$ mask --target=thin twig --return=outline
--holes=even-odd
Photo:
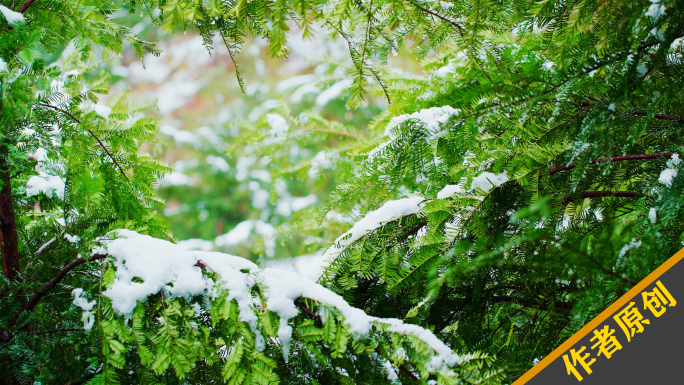
[[[34,0],[28,0],[19,8],[20,9],[16,12],[23,13],[36,1]]]
[[[69,272],[76,267],[86,262],[85,257],[80,257],[73,260],[66,265],[58,272],[56,276],[46,283],[36,292],[32,295],[27,303],[18,312],[13,319],[16,319],[19,315],[25,311],[32,311],[39,302],[50,290],[54,289]],[[107,255],[99,254],[88,257],[88,260],[100,260],[109,256]]]
[[[63,329],[56,329],[48,330],[44,333],[51,334],[49,333],[63,332],[82,331],[86,330],[83,328],[65,328]]]
[[[647,195],[639,192],[627,191],[588,191],[583,193],[579,196],[566,196],[564,199],[564,203],[568,203],[572,200],[585,198],[602,197],[643,197]]]
[[[92,130],[88,129],[88,131],[93,138],[97,141],[100,146],[117,167],[121,173],[124,177],[124,178],[128,180],[128,177],[125,172],[121,166],[103,143],[99,138]],[[56,110],[65,114],[75,121],[80,124],[82,122],[68,111],[52,105],[43,103],[38,103],[38,105]]]
[[[633,155],[617,156],[605,158],[600,158],[592,160],[587,163],[592,164],[607,162],[611,162],[629,160],[644,160],[662,158],[670,158],[674,153],[670,152],[670,153],[643,154]],[[545,173],[549,175],[575,168],[577,166],[576,162],[568,165],[555,168],[550,170]],[[539,174],[540,179],[544,174]]]
[[[669,120],[674,121],[678,123],[684,123],[684,118],[681,117],[656,113],[655,115],[654,113],[654,118],[662,120]],[[632,113],[636,116],[642,116],[647,115],[649,114],[645,111],[641,110],[636,109],[638,110],[633,110]]]

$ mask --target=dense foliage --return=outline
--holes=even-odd
[[[361,1],[143,1],[124,4],[108,1],[63,2],[38,0],[16,5],[4,0],[0,9],[1,154],[0,228],[4,277],[0,283],[0,383],[182,383],[207,382],[256,383],[511,382],[682,247],[683,183],[679,174],[684,110],[681,96],[684,24],[684,4],[678,1]],[[262,35],[275,59],[287,56],[288,30],[301,29],[305,38],[325,31],[345,42],[350,54],[346,84],[330,76],[327,84],[346,87],[347,107],[366,108],[369,92],[391,104],[368,123],[335,115],[300,114],[302,106],[282,106],[277,115],[267,109],[240,129],[287,185],[305,197],[307,188],[334,183],[334,176],[308,172],[316,154],[338,154],[337,167],[353,167],[353,172],[331,170],[341,181],[317,217],[268,214],[259,220],[281,223],[280,233],[310,239],[307,248],[324,249],[330,263],[317,284],[293,281],[282,287],[277,272],[222,254],[186,251],[175,245],[154,186],[168,168],[142,151],[154,137],[158,124],[123,96],[101,104],[97,96],[108,93],[107,62],[120,53],[124,39],[141,54],[158,52],[112,16],[122,6],[174,32],[194,27],[212,49],[217,35],[234,63],[241,88],[247,90],[237,62],[246,39]],[[423,63],[422,73],[385,70],[391,55],[406,48]],[[349,213],[356,223],[329,246],[323,240],[344,225],[325,213]],[[168,259],[167,276],[154,276],[148,263]],[[212,156],[240,149],[214,146]],[[310,151],[292,157],[291,144]],[[302,129],[335,137],[302,135]],[[267,244],[254,253],[270,257]]]

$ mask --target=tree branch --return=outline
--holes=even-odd
[[[62,329],[56,329],[48,330],[44,333],[49,334],[59,332],[66,332],[79,331],[83,331],[86,329],[82,328],[64,328]]]
[[[670,152],[668,153],[645,154],[633,155],[617,156],[605,158],[600,158],[592,160],[587,163],[592,164],[607,162],[611,162],[629,160],[644,160],[662,158],[670,158],[674,153]],[[547,175],[551,175],[560,172],[572,169],[578,166],[576,162],[568,165],[555,168],[550,170],[546,172]],[[544,174],[539,174],[540,179]]]
[[[681,117],[656,113],[654,116],[655,119],[665,120],[669,120],[674,121],[678,123],[684,123],[684,118]],[[636,116],[642,116],[647,115],[649,114],[645,111],[636,109],[631,112]]]
[[[566,196],[564,199],[564,203],[567,203],[572,200],[585,198],[602,197],[643,197],[647,195],[639,192],[625,191],[588,191],[579,196]]]
[[[17,12],[22,13],[23,13],[37,0],[27,0],[19,9]]]
[[[16,219],[14,210],[10,175],[8,162],[9,152],[8,146],[4,145],[0,147],[0,175],[2,186],[0,192],[0,251],[2,255],[2,261],[4,277],[9,281],[13,281],[17,279],[20,272],[20,260],[18,235],[16,229]]]
[[[120,164],[119,164],[115,158],[109,151],[106,147],[93,131],[88,129],[88,131],[93,138],[97,141],[100,146],[117,167],[121,173],[124,177],[124,178],[128,180],[128,178]],[[76,122],[80,124],[82,122],[68,111],[55,106],[43,103],[38,103],[38,105],[56,110],[65,114]]]
[[[36,292],[32,295],[27,303],[19,311],[15,316],[15,318],[23,312],[26,311],[32,311],[42,298],[51,290],[56,287],[69,272],[76,267],[86,262],[86,258],[80,257],[71,261],[60,270],[56,276],[46,283]],[[96,254],[87,259],[90,260],[100,260],[109,256],[105,254]]]

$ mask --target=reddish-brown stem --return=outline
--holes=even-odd
[[[605,158],[600,158],[592,160],[587,163],[592,164],[607,162],[611,162],[629,160],[644,160],[662,158],[669,158],[674,154],[671,152],[667,153],[645,154],[617,156]],[[573,163],[568,165],[555,168],[550,170],[546,172],[547,175],[551,175],[560,172],[572,169],[578,166],[576,163]],[[539,174],[540,179],[544,174]]]
[[[564,199],[564,203],[567,203],[572,200],[577,199],[599,197],[642,197],[646,195],[640,192],[624,191],[588,191],[583,193],[579,196],[566,196]]]
[[[669,115],[657,113],[653,115],[655,119],[665,120],[669,120],[674,121],[678,123],[684,123],[684,118],[676,116]],[[645,111],[641,110],[636,109],[638,110],[633,110],[632,113],[636,116],[642,116],[647,115],[649,114]]]
[[[4,145],[0,150],[0,172],[2,187],[0,191],[0,251],[2,255],[2,261],[4,277],[10,281],[16,280],[20,271],[19,245],[16,224],[11,187],[11,180],[7,162],[8,149]]]
[[[66,332],[79,331],[83,331],[86,329],[82,328],[65,328],[63,329],[56,329],[48,330],[44,333],[48,334],[60,332]]]
[[[76,267],[86,262],[86,258],[80,257],[73,260],[66,265],[58,272],[56,276],[46,283],[36,292],[32,295],[27,303],[20,310],[16,315],[17,316],[25,311],[32,311],[42,298],[50,291],[55,288],[68,273]],[[105,258],[109,255],[97,254],[88,258],[88,260],[100,260]]]
[[[27,0],[19,9],[17,12],[22,13],[23,13],[37,0]]]

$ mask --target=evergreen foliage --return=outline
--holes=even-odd
[[[288,30],[297,26],[308,36],[323,30],[346,41],[350,53],[348,105],[362,107],[369,92],[384,96],[391,105],[363,129],[318,116],[286,117],[293,125],[350,139],[334,150],[355,161],[353,177],[338,186],[320,217],[333,208],[361,219],[326,250],[331,262],[316,288],[337,292],[352,306],[376,318],[369,333],[356,333],[345,307],[297,294],[288,305],[297,312],[291,317],[269,305],[268,269],[213,270],[199,252],[187,252],[199,277],[216,285],[188,296],[173,296],[175,276],[126,313],[108,295],[134,257],[109,254],[108,246],[144,238],[113,230],[128,229],[154,237],[159,247],[174,250],[168,224],[156,211],[163,206],[154,185],[169,168],[138,150],[153,138],[158,124],[124,98],[98,105],[98,96],[108,93],[108,76],[100,67],[129,41],[139,54],[158,51],[110,16],[123,5],[110,1],[66,2],[31,0],[19,5],[2,0],[0,27],[0,174],[0,238],[4,275],[0,283],[0,382],[5,383],[415,383],[510,383],[682,247],[684,181],[679,175],[684,111],[681,94],[684,23],[684,3],[675,0],[594,2],[572,1],[304,1],[141,1],[125,4],[130,13],[141,11],[171,31],[195,27],[210,50],[214,33],[222,38],[234,62],[247,38],[258,34],[268,40],[272,57],[286,57]],[[283,144],[258,135],[267,119],[244,131],[266,151],[274,150],[274,165],[287,174],[300,174],[307,164],[292,164],[276,149]],[[409,47],[424,66],[422,75],[385,71],[390,55]],[[429,339],[435,336],[464,356],[446,363]],[[309,218],[300,217],[284,230],[316,235],[321,231]],[[393,328],[393,317],[421,327],[420,336]],[[224,287],[235,277],[249,281],[243,299],[237,289]],[[287,140],[304,140],[289,130]],[[236,66],[240,87],[246,87]]]

